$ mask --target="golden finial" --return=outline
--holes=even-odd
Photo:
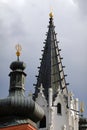
[[[52,17],[53,19],[53,15],[52,10],[49,15],[51,19]]]
[[[15,48],[16,48],[17,51],[16,54],[19,62],[19,57],[21,53],[22,48],[20,44],[17,44]]]
[[[84,103],[82,101],[80,104],[80,112],[83,113],[84,111]]]

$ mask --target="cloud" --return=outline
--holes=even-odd
[[[73,0],[78,6],[80,11],[86,16],[87,16],[87,0]]]

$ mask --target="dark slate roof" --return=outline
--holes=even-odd
[[[18,116],[23,118],[24,117],[28,118],[35,122],[37,122],[42,119],[44,115],[44,111],[43,110],[37,103],[32,100],[33,99],[29,97],[25,98],[26,97],[15,95],[17,96],[10,96],[5,99],[1,99],[0,102],[0,118],[11,116]]]
[[[60,54],[61,49],[59,49],[58,44],[59,42],[57,40],[56,34],[57,35],[55,32],[55,27],[53,21],[53,17],[50,17],[48,29],[47,37],[46,39],[44,48],[42,57],[41,62],[41,64],[39,68],[39,73],[37,77],[36,75],[37,79],[37,83],[34,85],[36,86],[35,89],[34,98],[36,98],[38,94],[40,85],[42,84],[44,89],[44,94],[47,100],[48,100],[48,89],[51,87],[53,90],[53,97],[55,98],[57,94],[57,90],[59,89],[63,90],[66,95],[67,93],[67,88],[64,72],[63,70],[64,66],[62,64],[62,58]]]

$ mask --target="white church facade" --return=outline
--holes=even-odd
[[[67,106],[66,102],[64,98],[65,98],[62,92],[59,92],[54,102],[52,99],[52,90],[53,89],[49,88],[49,99],[47,104],[47,102],[44,95],[42,91],[43,90],[41,86],[40,91],[38,94],[38,98],[37,96],[36,101],[44,110],[45,114],[45,116],[46,116],[44,121],[43,119],[40,123],[42,124],[39,124],[39,129],[42,130],[78,130],[79,128],[79,121],[78,106],[78,99],[74,99],[69,93],[68,97],[70,100],[68,102],[70,106],[68,107],[70,108],[65,107]]]

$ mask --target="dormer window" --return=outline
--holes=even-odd
[[[57,114],[61,114],[60,115],[62,114],[61,105],[59,102],[57,105]]]

